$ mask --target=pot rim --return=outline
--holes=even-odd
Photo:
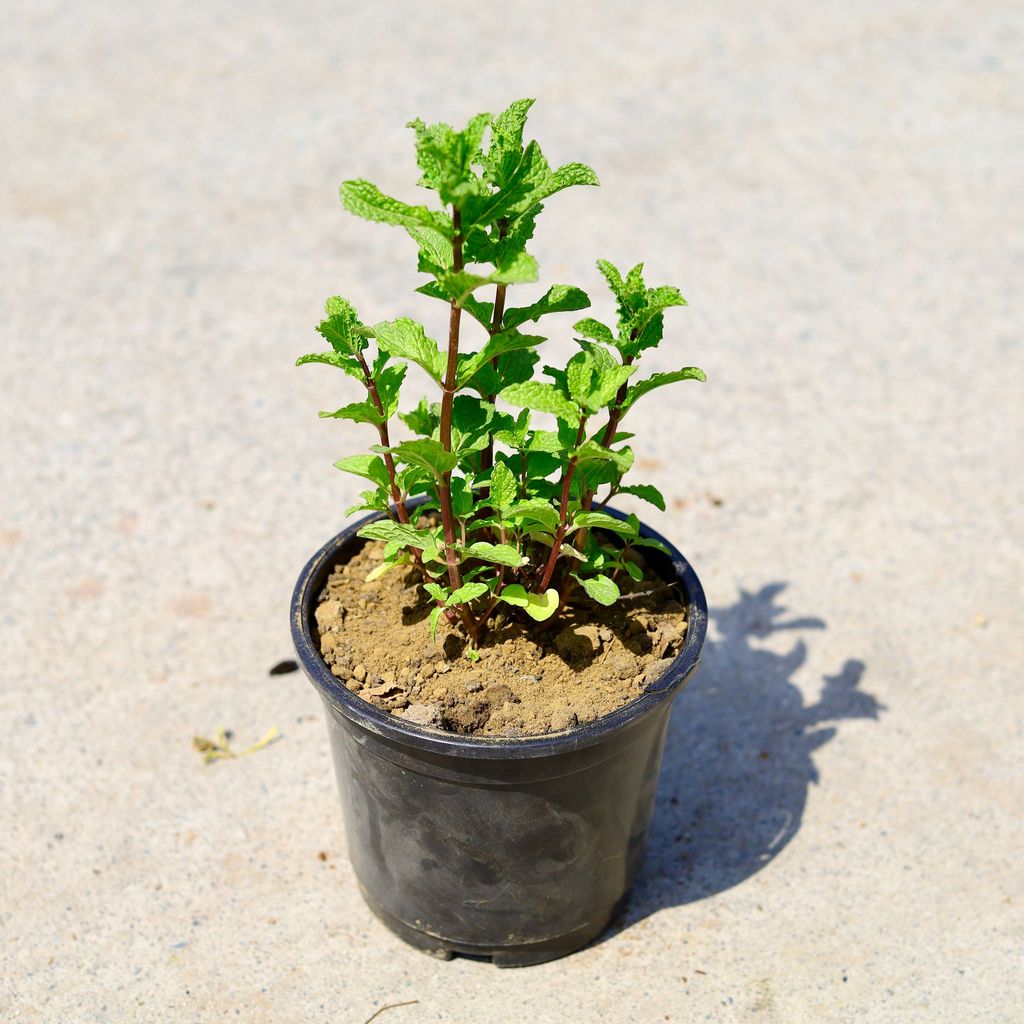
[[[641,522],[640,536],[662,542],[668,550],[672,570],[686,597],[687,631],[683,647],[659,679],[638,697],[589,723],[565,731],[518,737],[476,736],[442,732],[414,724],[379,709],[348,690],[330,671],[314,640],[311,625],[315,617],[315,603],[330,571],[340,562],[339,552],[365,524],[383,518],[383,513],[375,513],[355,521],[321,547],[306,564],[298,578],[291,601],[291,631],[296,654],[308,679],[340,713],[357,725],[384,738],[421,751],[442,755],[499,760],[554,756],[593,745],[634,724],[661,703],[679,692],[698,664],[707,629],[707,605],[702,585],[688,561],[665,537]],[[622,520],[625,514],[607,506],[602,510]]]

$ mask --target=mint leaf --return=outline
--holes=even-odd
[[[370,182],[360,179],[343,182],[340,191],[341,199],[346,209],[363,219],[406,227],[423,226],[434,230],[450,240],[452,236],[452,224],[447,214],[430,210],[423,206],[411,206],[386,195]]]
[[[664,497],[658,489],[651,485],[640,484],[621,487],[618,489],[618,493],[633,495],[653,505],[662,511],[666,511],[666,503]]]
[[[505,330],[516,327],[528,321],[538,321],[540,317],[551,313],[583,309],[590,306],[590,299],[582,289],[566,285],[553,285],[541,299],[525,307],[517,307],[506,310],[501,324]]]
[[[384,541],[389,544],[393,543],[405,547],[413,547],[421,549],[432,543],[432,537],[430,531],[420,531],[410,524],[402,524],[387,520],[382,520],[365,525],[357,532],[357,536],[368,539]]]
[[[436,341],[426,336],[422,325],[408,318],[400,318],[393,321],[377,324],[374,329],[378,345],[382,350],[393,356],[407,359],[418,364],[436,381],[440,382],[445,371],[445,357],[441,352]]]
[[[483,162],[485,180],[500,187],[504,187],[521,160],[523,148],[522,138],[528,112],[535,100],[526,98],[514,102],[492,121],[489,146]]]
[[[631,515],[624,521],[605,513],[588,511],[576,513],[570,532],[574,531],[580,528],[598,528],[633,537],[637,536],[639,529],[639,521],[635,515]]]
[[[458,456],[453,452],[447,452],[439,442],[425,438],[403,442],[395,447],[387,448],[377,445],[372,447],[372,451],[389,452],[397,459],[407,464],[429,470],[437,479],[454,469],[458,462]]]
[[[493,506],[504,511],[511,507],[518,493],[518,484],[516,478],[506,464],[498,461],[494,466],[491,474],[490,485],[490,501]]]
[[[489,589],[485,583],[479,582],[471,582],[465,584],[457,589],[449,595],[445,603],[447,607],[458,604],[467,603],[487,593]]]
[[[527,563],[528,559],[522,555],[516,548],[510,545],[494,544],[482,541],[473,543],[465,548],[466,556],[478,558],[488,562],[519,568]]]
[[[509,584],[499,593],[499,599],[513,606],[524,608],[529,616],[538,621],[542,621],[552,616],[559,607],[559,596],[557,590],[550,588],[541,595],[528,592],[520,584]]]
[[[340,459],[333,464],[336,468],[368,479],[382,487],[389,487],[389,476],[384,462],[380,457],[372,455],[355,455]]]
[[[615,338],[610,328],[593,318],[584,318],[574,324],[574,330],[587,338],[611,345],[615,344]]]
[[[707,378],[703,371],[697,367],[686,367],[681,370],[663,373],[657,373],[646,379],[638,382],[629,388],[622,406],[623,415],[642,396],[655,389],[682,380],[696,380],[705,382]]]
[[[619,588],[612,578],[604,575],[598,575],[590,577],[582,577],[576,574],[572,574],[591,598],[600,604],[606,606],[613,605],[620,596]]]
[[[534,347],[547,340],[541,336],[520,334],[514,330],[507,330],[491,337],[480,352],[467,354],[464,358],[460,357],[458,380],[458,387],[464,387],[486,365],[499,356],[506,352]]]
[[[399,419],[415,433],[430,437],[438,427],[440,414],[440,407],[438,403],[428,404],[426,399],[421,399],[416,408],[408,413],[398,413]]]
[[[296,366],[312,363],[317,363],[329,365],[342,369],[346,373],[362,381],[364,377],[361,367],[355,358],[336,351],[313,353],[301,356],[296,361]]]
[[[384,418],[378,411],[372,402],[368,399],[361,402],[348,404],[332,412],[324,411],[319,412],[320,418],[338,418],[377,425],[384,422]]]
[[[527,408],[534,411],[551,413],[564,419],[571,424],[578,424],[580,417],[579,408],[552,385],[536,381],[529,381],[521,384],[514,384],[501,390],[500,397],[512,405]]]
[[[633,463],[634,457],[632,450],[628,448],[616,451],[603,446],[591,438],[573,452],[579,464],[596,461],[608,461],[614,464],[618,470],[620,475],[630,469]]]

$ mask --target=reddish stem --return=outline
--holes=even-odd
[[[571,485],[577,462],[577,458],[574,454],[570,459],[564,475],[560,502],[559,515],[560,520],[544,571],[541,581],[536,592],[541,593],[547,590],[560,554],[560,549],[565,537],[568,527],[568,503]],[[580,421],[575,442],[574,448],[578,448],[582,443],[585,436],[587,417],[583,416]]]

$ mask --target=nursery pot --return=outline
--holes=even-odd
[[[350,857],[366,903],[383,922],[411,945],[446,959],[456,953],[490,959],[499,967],[540,963],[570,953],[596,938],[608,925],[632,884],[644,851],[671,704],[697,666],[707,626],[707,608],[700,581],[684,557],[654,531],[642,526],[640,535],[665,542],[671,556],[645,548],[648,564],[668,581],[678,583],[689,623],[683,648],[660,679],[630,703],[590,723],[562,732],[522,738],[480,737],[445,733],[417,726],[378,709],[351,692],[333,676],[320,654],[315,609],[332,569],[351,558],[364,542],[355,534],[373,515],[345,529],[316,553],[300,574],[290,610],[293,639],[303,670],[323,700],[343,810]]]

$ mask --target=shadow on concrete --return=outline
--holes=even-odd
[[[646,860],[628,902],[606,938],[662,908],[694,902],[733,887],[766,866],[794,837],[800,828],[809,785],[819,781],[812,754],[836,735],[836,724],[846,719],[877,718],[883,708],[875,698],[859,689],[866,664],[849,658],[834,675],[826,676],[816,703],[806,705],[792,678],[807,659],[807,646],[801,634],[827,628],[818,618],[788,618],[778,601],[786,583],[772,583],[751,594],[743,591],[735,605],[709,610],[719,638],[707,641],[700,668],[691,686],[676,701],[668,734]],[[798,634],[790,650],[782,655],[760,648],[750,641],[783,631]]]

